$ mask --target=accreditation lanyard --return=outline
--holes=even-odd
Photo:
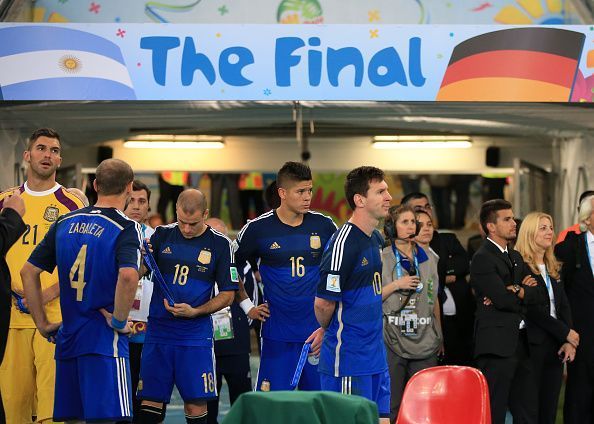
[[[548,291],[550,291],[551,287],[551,280],[548,272],[545,266],[545,284],[547,288]]]
[[[395,246],[395,242],[392,242],[391,246],[396,259],[396,268],[397,278],[398,280],[402,278],[403,274],[401,263],[401,256],[398,250]],[[418,260],[417,256],[413,248],[413,258],[414,264],[417,274],[420,278],[420,272]]]

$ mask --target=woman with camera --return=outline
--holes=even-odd
[[[423,223],[418,222],[413,209],[408,206],[391,207],[383,229],[389,243],[382,251],[382,291],[384,322],[384,339],[387,349],[387,357],[391,382],[391,423],[395,420],[400,406],[405,385],[413,374],[423,369],[437,365],[437,357],[442,349],[442,331],[441,333],[439,302],[437,298],[438,286],[437,255],[428,247],[433,230],[427,220],[428,215],[423,213],[421,219]],[[419,236],[420,243],[414,240]]]

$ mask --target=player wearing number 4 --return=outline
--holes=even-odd
[[[141,360],[141,371],[137,395],[143,400],[138,421],[145,424],[160,423],[164,418],[162,409],[163,403],[169,403],[174,383],[178,389],[183,400],[187,423],[207,424],[207,401],[217,397],[213,341],[213,327],[210,315],[233,302],[239,279],[234,263],[231,240],[224,235],[205,224],[208,214],[206,198],[199,190],[189,189],[181,193],[176,202],[177,222],[169,225],[157,227],[150,240],[155,260],[172,296],[176,303],[170,307],[160,285],[155,285],[149,310],[148,327]],[[220,293],[212,298],[215,281]]]
[[[5,356],[0,369],[0,390],[6,413],[6,422],[10,424],[19,424],[30,422],[32,415],[36,415],[39,422],[51,421],[54,399],[55,364],[54,357],[54,345],[46,342],[36,329],[32,318],[27,309],[28,300],[24,295],[19,273],[27,259],[60,215],[78,209],[84,205],[80,200],[55,181],[56,171],[61,163],[61,151],[60,136],[53,129],[42,128],[35,131],[29,138],[26,150],[23,155],[23,160],[27,165],[27,181],[21,186],[10,189],[0,194],[0,210],[5,198],[15,191],[19,191],[25,203],[26,212],[23,218],[27,230],[8,252],[6,259],[9,267],[13,300],[11,310],[10,327]],[[43,305],[50,320],[55,322],[61,320],[59,300],[58,277],[57,273],[43,273],[41,277]]]
[[[381,256],[384,240],[376,228],[380,219],[387,216],[391,199],[383,171],[377,168],[366,166],[352,170],[347,176],[345,194],[353,213],[351,218],[333,235],[324,252],[321,265],[319,284],[315,301],[315,313],[320,324],[326,331],[321,350],[319,368],[323,390],[363,396],[377,403],[381,423],[388,424],[390,412],[390,379],[383,340],[382,289],[382,261]]]
[[[281,201],[280,206],[247,223],[237,236],[237,263],[242,264],[249,259],[258,259],[264,290],[263,296],[269,307],[270,317],[265,319],[265,311],[250,305],[243,310],[252,318],[264,320],[261,333],[261,358],[256,390],[290,390],[290,385],[304,342],[312,342],[312,352],[305,366],[299,385],[299,390],[320,390],[320,379],[317,370],[317,356],[324,332],[317,323],[314,312],[314,301],[319,275],[319,266],[324,246],[337,228],[331,218],[310,210],[312,195],[312,175],[309,167],[301,163],[287,162],[279,171],[277,177],[278,191]]]
[[[122,211],[132,190],[133,172],[128,163],[115,159],[107,159],[97,167],[94,186],[98,196],[97,204],[61,216],[31,255],[21,271],[21,275],[32,316],[42,336],[49,337],[55,334],[56,346],[56,366],[55,399],[53,415],[55,421],[80,421],[107,422],[130,419],[132,406],[128,354],[128,314],[136,292],[139,276],[141,233],[139,225],[125,216]],[[60,323],[53,322],[43,309],[40,275],[43,271],[52,272],[56,266],[58,271],[60,287],[60,299],[63,321],[59,330]]]

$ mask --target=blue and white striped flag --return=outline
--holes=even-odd
[[[25,25],[0,29],[0,99],[9,100],[133,100],[137,98],[119,46],[104,38],[84,31],[54,26],[33,26]]]

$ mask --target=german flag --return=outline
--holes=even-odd
[[[531,27],[508,29],[485,34],[466,40],[454,48],[437,97],[436,101],[515,101],[538,102],[568,102],[578,66],[585,38],[583,33],[555,28]]]

